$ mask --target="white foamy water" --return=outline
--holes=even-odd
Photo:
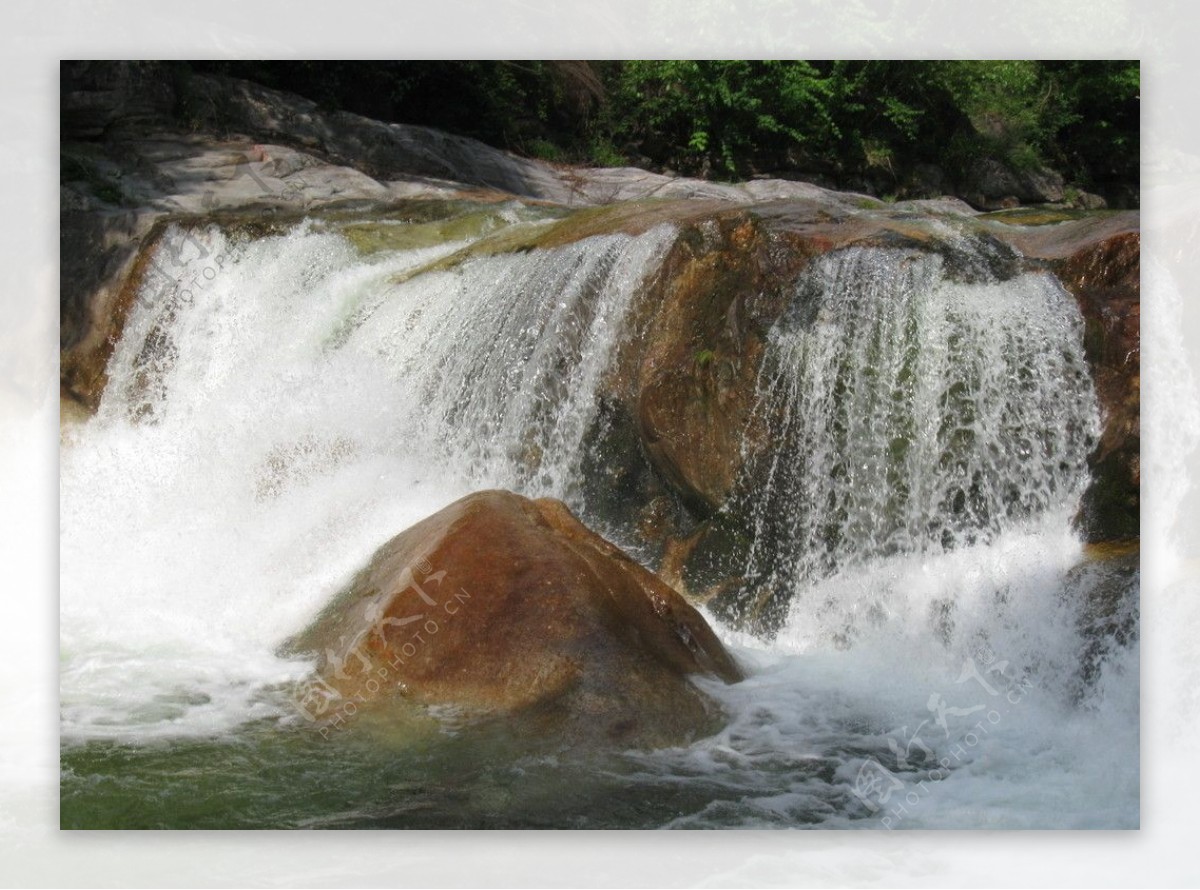
[[[788,606],[770,641],[718,627],[752,676],[736,687],[705,684],[730,712],[723,732],[683,749],[636,756],[636,783],[712,786],[721,801],[680,817],[674,825],[1041,826],[1129,825],[1137,822],[1137,648],[1089,638],[1081,597],[1065,578],[1081,552],[1068,528],[1097,421],[1073,304],[1050,278],[1030,274],[1007,283],[948,283],[937,258],[850,250],[829,258],[799,285],[797,302],[775,331],[759,388],[781,446],[764,467],[756,503],[759,536],[746,574],[768,578]],[[283,689],[310,667],[275,655],[279,643],[304,626],[383,541],[465,493],[494,485],[583,505],[577,486],[597,411],[596,387],[615,356],[633,298],[674,240],[670,227],[419,271],[464,245],[361,255],[337,233],[301,226],[288,234],[235,245],[217,230],[170,233],[109,366],[110,382],[97,417],[68,433],[61,460],[61,703],[64,740],[216,736],[255,720],[292,715]],[[1084,652],[1098,667],[1083,677]]]
[[[455,251],[461,244],[361,258],[343,237],[302,227],[288,235],[235,246],[217,231],[170,234],[156,260],[164,276],[151,276],[110,364],[110,381],[97,417],[71,433],[61,459],[62,703],[64,737],[216,733],[242,722],[280,713],[269,688],[304,675],[308,666],[279,660],[273,653],[280,642],[300,629],[384,540],[467,492],[492,486],[570,497],[597,380],[615,346],[628,300],[673,234],[664,228],[638,238],[615,236],[547,252],[477,260],[398,283],[405,273]],[[161,291],[165,279],[183,283],[176,291]]]
[[[1139,786],[1139,647],[1106,644],[1098,676],[1080,679],[1089,638],[1080,620],[1077,590],[1064,578],[1079,559],[1079,543],[1047,522],[1041,530],[1002,533],[995,540],[946,553],[895,558],[811,584],[809,597],[837,616],[808,613],[798,606],[771,644],[735,632],[726,635],[752,674],[742,685],[703,684],[732,715],[723,731],[690,747],[641,756],[639,781],[659,786],[687,775],[726,792],[707,807],[674,820],[674,828],[775,827],[800,824],[877,829],[956,828],[1137,827]]]

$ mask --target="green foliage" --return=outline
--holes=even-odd
[[[837,129],[828,112],[834,89],[833,81],[808,62],[688,61],[636,61],[623,64],[612,87],[605,122],[617,143],[631,145],[636,151],[682,171],[731,177],[747,174],[758,156],[794,145],[818,144],[836,137]]]
[[[862,145],[865,162],[868,168],[878,168],[885,169],[894,174],[893,162],[894,158],[893,149],[882,141],[875,139],[866,139]]]
[[[559,161],[562,156],[562,151],[555,143],[543,138],[537,138],[530,141],[527,147],[528,153],[533,157],[552,162]]]
[[[1065,61],[1043,63],[1062,86],[1065,98],[1074,113],[1073,119],[1065,123],[1058,135],[1056,160],[1081,184],[1091,190],[1107,191],[1133,183],[1136,188],[1140,164],[1140,69],[1137,61]]]
[[[588,148],[587,155],[589,162],[596,166],[607,167],[618,167],[627,165],[628,159],[617,150],[610,139],[603,137],[597,137],[592,140]]]
[[[1041,62],[1025,60],[1002,60],[998,61],[954,61],[931,63],[935,80],[970,122],[973,132],[969,135],[976,144],[973,154],[985,154],[1004,160],[1017,169],[1029,169],[1044,165],[1057,131],[1074,119],[1061,84],[1046,70]]]

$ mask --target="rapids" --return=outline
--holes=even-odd
[[[109,382],[95,417],[65,430],[61,460],[61,705],[63,826],[214,827],[1132,827],[1138,824],[1137,568],[1099,568],[1112,595],[1101,604],[1078,570],[1084,552],[1071,527],[1100,420],[1081,345],[1083,325],[1071,297],[1046,273],[958,281],[935,254],[851,247],[819,258],[794,284],[794,300],[772,331],[758,381],[758,418],[770,427],[776,447],[748,465],[729,510],[751,522],[744,603],[769,602],[775,618],[765,634],[718,610],[707,615],[752,676],[740,685],[703,684],[729,713],[724,730],[685,748],[581,758],[530,752],[439,718],[383,745],[349,732],[339,748],[307,730],[288,691],[312,666],[277,652],[391,535],[468,492],[492,486],[561,498],[589,522],[580,473],[596,462],[597,389],[615,358],[639,291],[658,270],[677,233],[665,223],[639,236],[609,234],[550,249],[449,259],[478,237],[365,251],[337,227],[307,223],[249,242],[215,228],[168,232],[109,364]],[[502,225],[536,227],[542,222],[511,207]],[[603,528],[636,553],[634,529]]]

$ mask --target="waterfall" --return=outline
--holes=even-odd
[[[785,289],[788,303],[767,334],[739,479],[719,516],[737,543],[718,552],[726,588],[705,607],[750,678],[734,686],[700,681],[728,718],[720,733],[681,748],[649,753],[618,752],[598,765],[561,759],[480,760],[469,733],[426,740],[418,758],[350,732],[343,749],[299,729],[289,691],[312,667],[277,654],[281,642],[304,627],[387,539],[467,493],[490,486],[561,499],[607,533],[591,492],[608,484],[606,438],[605,396],[621,347],[655,319],[640,299],[676,244],[677,230],[664,224],[639,235],[607,234],[552,248],[490,252],[480,229],[447,227],[451,241],[383,236],[368,250],[330,219],[251,240],[217,227],[166,230],[107,368],[109,381],[95,417],[64,432],[61,466],[61,717],[65,812],[78,825],[134,796],[164,824],[214,825],[175,814],[192,769],[201,769],[254,825],[469,825],[468,810],[511,828],[543,823],[551,800],[604,826],[879,826],[880,813],[853,790],[865,764],[888,770],[895,800],[917,800],[901,827],[1136,825],[1138,680],[1136,566],[1095,598],[1077,573],[1082,546],[1070,528],[1100,424],[1075,303],[1049,274],[1019,271],[1019,258],[937,229],[930,251],[856,246],[816,257]],[[540,226],[535,213],[500,214],[504,226]],[[323,790],[311,797],[292,780],[298,769]],[[230,738],[259,759],[229,759]]]
[[[804,599],[814,582],[888,558],[949,550],[992,539],[1002,531],[1052,515],[1059,521],[1075,505],[1088,478],[1087,458],[1099,432],[1098,408],[1082,346],[1082,321],[1072,299],[1049,274],[1027,273],[1006,281],[962,282],[947,274],[940,254],[853,247],[818,259],[798,282],[790,308],[772,330],[758,385],[757,421],[770,430],[770,450],[750,462],[730,511],[750,516],[752,539],[745,574],[757,587],[786,602]]]
[[[596,390],[617,346],[631,299],[675,236],[668,226],[638,236],[611,235],[545,251],[473,257],[437,266],[466,242],[361,255],[342,234],[304,224],[285,234],[243,242],[216,229],[167,231],[109,365],[109,382],[96,418],[74,433],[62,459],[62,612],[64,733],[187,731],[186,713],[200,727],[262,715],[261,690],[305,671],[272,656],[278,642],[300,629],[381,542],[461,495],[480,488],[505,487],[533,497],[553,494],[579,507],[578,478],[597,408]],[[100,666],[123,663],[143,689],[121,698],[119,681]],[[173,652],[166,664],[146,653]]]

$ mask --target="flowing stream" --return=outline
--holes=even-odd
[[[748,634],[730,613],[708,615],[751,677],[737,686],[701,681],[729,714],[723,730],[682,749],[583,756],[532,751],[443,722],[386,744],[349,731],[332,744],[303,725],[288,691],[312,666],[276,653],[393,534],[468,492],[491,486],[562,498],[594,525],[581,484],[598,417],[597,389],[616,356],[636,297],[675,240],[673,227],[587,239],[564,247],[448,260],[477,237],[364,246],[338,227],[308,223],[248,242],[214,229],[167,233],[109,365],[109,382],[95,418],[65,431],[61,460],[61,648],[62,820],[64,827],[1132,827],[1139,821],[1137,571],[1088,567],[1070,526],[1100,424],[1073,301],[1048,274],[955,281],[938,255],[856,247],[822,257],[796,282],[794,299],[771,333],[758,384],[758,412],[777,445],[749,464],[730,509],[749,520],[745,603],[767,603],[776,615],[771,634]],[[537,218],[514,204],[487,225],[538,227]],[[620,527],[603,530],[628,547]]]

